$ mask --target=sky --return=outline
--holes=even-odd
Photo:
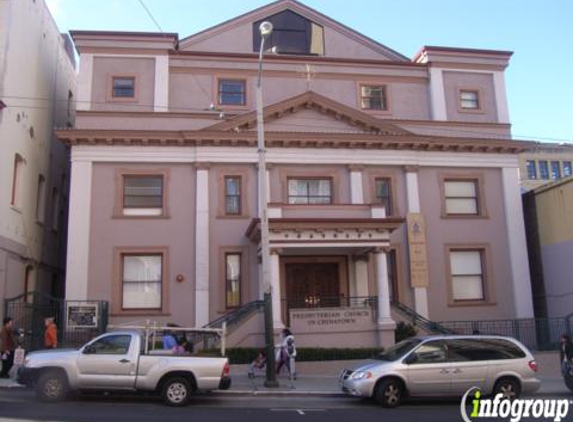
[[[507,50],[515,52],[506,73],[506,84],[514,138],[550,142],[573,142],[573,23],[573,0],[299,0],[303,3],[410,58],[424,45]],[[61,32],[72,30],[159,31],[157,27],[142,5],[146,6],[164,32],[176,32],[182,38],[267,4],[272,0],[46,0]]]

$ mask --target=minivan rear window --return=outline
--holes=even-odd
[[[473,361],[496,360],[518,359],[526,356],[524,351],[519,347],[513,343],[507,340],[501,339],[453,339],[447,341],[450,360],[455,361]]]

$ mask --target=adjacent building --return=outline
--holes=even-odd
[[[69,164],[68,147],[59,142],[53,132],[54,127],[72,126],[75,118],[75,72],[73,46],[69,36],[60,34],[43,0],[17,1],[0,1],[0,305],[0,316],[4,313],[4,299],[36,291],[55,296],[64,297],[65,252],[67,225],[67,195],[69,183]]]
[[[58,130],[60,140],[71,147],[71,182],[66,294],[68,300],[109,300],[112,322],[148,319],[201,327],[262,297],[263,291],[272,291],[275,328],[291,325],[300,345],[388,345],[393,341],[394,315],[392,304],[399,303],[434,321],[528,318],[533,314],[519,176],[519,154],[531,145],[512,141],[504,77],[512,52],[425,46],[411,59],[294,0],[280,0],[187,38],[169,33],[75,31],[71,34],[80,57],[76,128]],[[258,68],[259,24],[266,19],[275,25],[269,42],[276,50],[264,55],[263,90],[271,246],[270,285],[262,284],[258,256],[260,238],[257,176],[255,89]],[[253,322],[233,344],[260,344],[262,325]]]
[[[522,191],[526,192],[560,179],[573,175],[573,144],[563,143],[558,144],[554,143],[534,143],[531,148],[520,155],[520,170]]]
[[[545,317],[556,317],[561,318],[573,314],[573,281],[571,277],[573,270],[573,192],[573,177],[570,176],[539,187],[524,194],[524,209],[527,232],[535,315],[540,318]]]

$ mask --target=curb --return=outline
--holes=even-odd
[[[294,389],[288,390],[264,390],[216,390],[212,393],[219,395],[240,396],[240,395],[259,396],[308,396],[333,397],[350,397],[342,392],[313,390],[298,390]]]

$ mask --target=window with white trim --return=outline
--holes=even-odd
[[[158,216],[163,214],[163,189],[164,181],[162,175],[123,175],[123,214],[131,216]]]
[[[450,250],[450,264],[452,291],[452,298],[454,302],[459,301],[485,301],[485,296],[483,266],[483,257],[484,251],[480,249],[473,250]]]
[[[478,180],[444,180],[445,205],[446,215],[479,215],[478,186]]]
[[[294,178],[288,180],[288,203],[291,204],[315,205],[324,204],[332,204],[332,179],[308,179]]]
[[[122,309],[161,309],[162,300],[163,254],[133,254],[122,254]]]
[[[234,308],[241,305],[241,253],[225,253],[225,279],[226,283],[225,290],[225,302],[226,308]]]
[[[479,110],[480,108],[479,96],[479,92],[474,90],[460,90],[460,108],[464,110]]]

